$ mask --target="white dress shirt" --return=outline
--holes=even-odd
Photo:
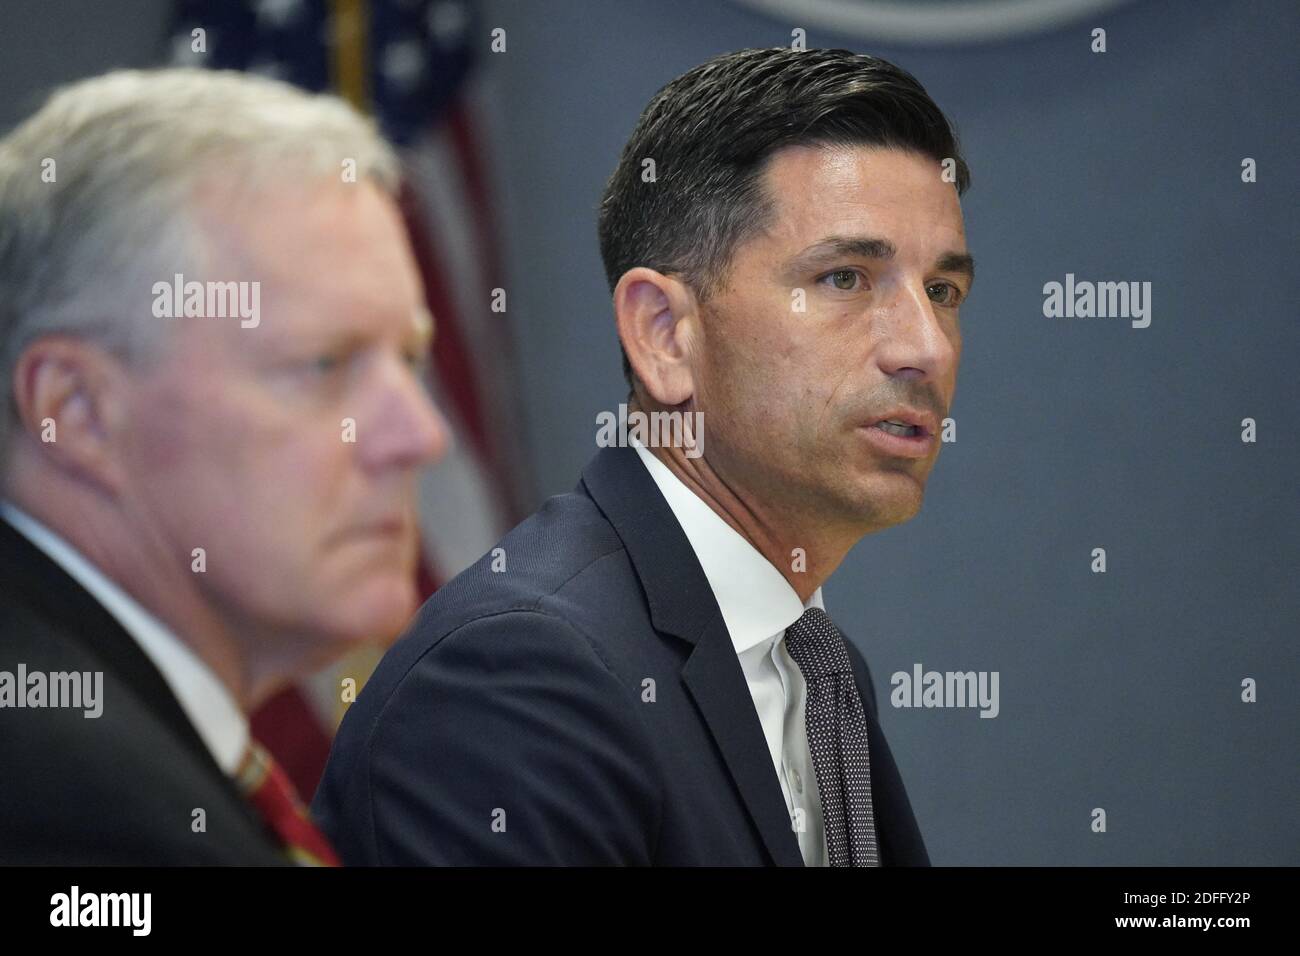
[[[648,450],[634,441],[636,450],[682,528],[704,572],[722,614],[745,675],[806,866],[828,865],[821,805],[807,739],[805,722],[806,684],[801,671],[786,649],[785,630],[809,607],[824,607],[819,587],[805,604],[777,569]]]
[[[58,565],[99,602],[138,644],[162,676],[221,769],[230,776],[235,776],[250,738],[248,721],[230,692],[205,663],[164,625],[60,536],[9,502],[0,502],[0,515]]]

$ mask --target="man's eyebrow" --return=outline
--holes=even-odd
[[[887,239],[868,237],[853,237],[833,236],[816,241],[788,260],[791,267],[796,268],[810,266],[828,259],[840,257],[847,257],[889,260],[896,256],[896,247]]]
[[[937,271],[958,273],[966,276],[969,283],[973,284],[975,277],[975,261],[972,256],[966,253],[948,252],[940,256],[936,263]]]
[[[824,261],[840,257],[891,260],[897,255],[897,249],[889,240],[881,238],[832,236],[819,240],[802,250],[789,260],[789,268],[793,271],[801,271]],[[973,283],[975,272],[975,261],[970,254],[951,251],[941,254],[934,265],[939,271],[963,274]]]

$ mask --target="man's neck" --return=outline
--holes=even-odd
[[[241,659],[239,644],[231,637],[229,625],[208,610],[189,566],[180,559],[159,560],[160,550],[147,532],[127,528],[105,504],[71,497],[63,498],[56,507],[49,496],[20,495],[11,488],[9,498],[12,504],[61,539],[164,626],[171,635],[187,647],[229,691],[245,714],[252,710],[257,701],[269,693]]]
[[[646,449],[781,573],[804,604],[832,574],[856,541],[855,537],[810,527],[812,522],[767,507],[734,482],[729,483],[714,469],[705,455],[689,458],[684,447],[657,445]],[[635,397],[630,400],[629,410],[647,410]]]

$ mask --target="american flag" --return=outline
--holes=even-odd
[[[521,464],[503,438],[518,419],[510,341],[504,313],[491,311],[492,291],[503,286],[486,174],[475,117],[482,107],[475,60],[490,38],[478,28],[475,8],[464,0],[178,0],[168,56],[173,64],[244,70],[278,78],[315,91],[332,91],[375,117],[383,131],[402,151],[406,174],[401,203],[430,308],[439,323],[429,387],[456,435],[451,452],[421,479],[422,592],[426,594],[481,556],[522,513]],[[302,794],[310,798],[320,778],[332,736],[345,708],[339,689],[345,676],[363,685],[382,653],[377,650],[352,656],[309,681],[281,692],[253,715],[253,733],[280,761]]]

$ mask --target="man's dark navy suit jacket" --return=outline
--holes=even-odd
[[[386,656],[344,718],[312,810],[348,864],[631,865],[803,865],[798,843],[745,676],[711,589],[681,527],[633,447],[601,449],[573,493],[555,497],[501,540],[499,547],[434,594]],[[879,726],[877,704],[867,665],[850,641],[850,653],[867,715],[873,803],[882,864],[928,866],[929,860],[895,762]]]

